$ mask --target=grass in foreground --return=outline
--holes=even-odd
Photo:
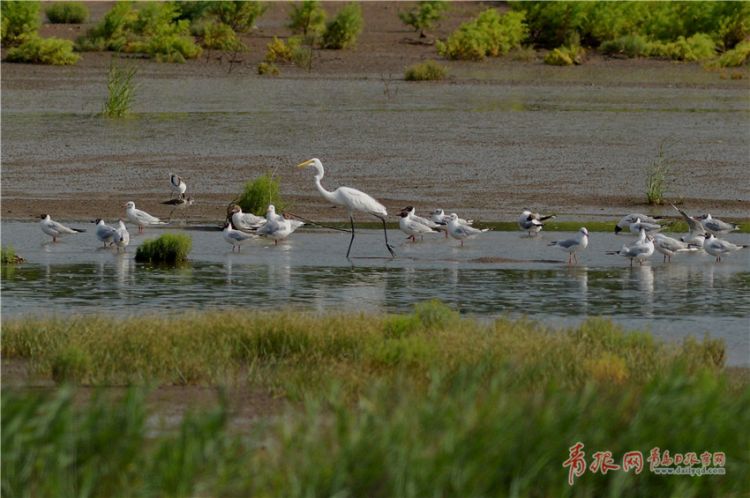
[[[39,375],[48,375],[74,351],[82,366],[76,380],[92,384],[245,382],[265,386],[291,400],[278,416],[240,434],[229,427],[227,407],[185,417],[178,430],[154,433],[140,388],[134,388],[118,401],[103,394],[87,404],[74,403],[71,387],[46,394],[4,391],[2,401],[3,495],[64,496],[85,489],[88,496],[349,496],[739,496],[750,486],[747,427],[750,422],[750,390],[745,382],[730,382],[722,368],[724,345],[711,340],[667,346],[642,333],[625,334],[609,321],[594,320],[560,333],[526,321],[499,320],[491,324],[464,319],[443,305],[425,302],[408,315],[314,315],[302,313],[203,313],[183,318],[16,320],[3,324],[3,358],[26,358]],[[615,472],[605,475],[584,474],[571,490],[562,463],[576,441],[583,441],[588,461],[595,450],[611,450],[617,459],[630,449],[647,453],[655,446],[675,452],[723,451],[727,454],[726,477],[663,476]]]

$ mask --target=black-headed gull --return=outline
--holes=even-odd
[[[177,195],[179,197],[184,196],[187,189],[187,187],[185,183],[180,176],[176,175],[177,174],[170,173],[170,186],[172,193]]]
[[[671,206],[679,212],[688,225],[689,229],[689,233],[686,235],[680,238],[681,241],[696,247],[702,248],[704,244],[706,231],[699,219],[690,216],[685,212],[674,205]]]
[[[722,239],[717,239],[714,234],[710,233],[706,235],[706,239],[703,248],[709,254],[716,257],[716,262],[720,262],[722,256],[739,250],[741,249],[750,248],[750,245],[738,245]]]
[[[652,235],[647,235],[645,229],[641,229],[639,232],[639,237],[635,242],[630,245],[623,245],[619,251],[608,251],[607,254],[614,255],[619,255],[630,259],[630,266],[632,266],[634,258],[638,260],[640,265],[642,265],[644,260],[649,258],[654,253],[655,247]]]
[[[728,223],[716,218],[712,218],[711,214],[706,214],[697,217],[701,222],[706,231],[718,235],[726,234],[739,229],[739,225],[732,223]]]
[[[449,216],[445,215],[444,210],[442,209],[434,209],[431,214],[431,221],[442,227],[438,229],[445,231],[445,238],[448,239],[448,232],[447,227],[449,220]],[[467,225],[471,226],[473,224],[473,220],[466,220],[458,217],[458,222],[463,225]]]
[[[269,205],[267,209],[266,219],[266,223],[256,230],[258,235],[270,238],[274,240],[275,244],[278,244],[278,241],[286,238],[298,228],[304,224],[302,221],[296,220],[289,220],[276,213],[274,205]]]
[[[255,237],[255,235],[246,233],[242,231],[234,229],[231,220],[225,223],[223,231],[223,237],[226,242],[232,245],[232,249],[233,253],[236,247],[238,253],[241,249],[241,245],[247,242]]]
[[[524,208],[518,220],[519,228],[524,231],[527,231],[530,236],[534,236],[540,232],[543,226],[543,221],[550,219],[555,218],[555,215],[550,215],[544,216],[533,212],[527,208]]]
[[[589,235],[588,230],[582,226],[573,238],[557,241],[553,241],[548,244],[550,246],[555,246],[564,251],[569,253],[569,257],[568,264],[571,264],[572,260],[575,260],[576,265],[578,263],[576,253],[579,250],[583,250],[587,248],[589,240]]]
[[[113,239],[115,231],[115,228],[106,224],[103,219],[97,219],[93,222],[96,224],[96,235],[98,239],[102,242],[104,247],[113,243]]]
[[[639,234],[641,229],[645,230],[646,233],[656,232],[660,231],[663,227],[657,223],[652,223],[644,221],[637,217],[634,222],[629,225],[629,230],[635,234]]]
[[[480,234],[489,230],[488,228],[482,229],[478,229],[466,224],[460,222],[457,213],[452,213],[447,217],[448,223],[448,233],[451,237],[460,241],[462,248],[465,239],[473,238]]]
[[[231,219],[234,229],[249,231],[257,230],[261,226],[267,222],[266,218],[249,213],[243,213],[241,207],[235,204],[231,204],[228,210],[228,217]]]
[[[630,227],[630,224],[635,223],[638,218],[642,222],[649,223],[658,224],[658,219],[650,216],[639,213],[632,213],[625,216],[620,220],[619,220],[614,229],[614,232],[617,233]]]
[[[657,232],[654,236],[654,245],[656,250],[664,256],[663,262],[671,262],[671,258],[674,254],[682,252],[696,252],[700,250],[699,248],[693,245],[673,238]]]
[[[436,233],[431,227],[419,221],[413,216],[412,211],[408,211],[406,207],[400,214],[399,226],[400,230],[408,235],[408,239],[410,239],[414,242],[416,242],[416,236],[421,236],[427,233]],[[436,226],[440,226],[433,222],[432,224]]]
[[[117,248],[118,254],[122,248],[124,252],[130,241],[130,235],[125,225],[124,221],[120,218],[118,226],[115,230],[113,237],[113,242]]]
[[[62,224],[51,219],[49,214],[42,214],[40,217],[40,226],[42,231],[46,234],[52,237],[52,241],[56,242],[58,237],[64,234],[72,234],[85,232],[85,229],[70,228]]]
[[[142,233],[144,226],[157,225],[163,225],[168,224],[156,217],[155,217],[144,211],[135,208],[135,204],[132,200],[126,203],[126,213],[127,217],[133,224],[137,225],[140,233]]]

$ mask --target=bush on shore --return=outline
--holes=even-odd
[[[26,37],[21,44],[8,50],[6,60],[10,62],[57,65],[71,65],[76,63],[80,59],[79,55],[73,52],[73,42],[66,40],[55,38],[42,38],[35,34]]]
[[[36,34],[40,25],[39,14],[40,2],[35,1],[6,0],[0,3],[1,15],[1,37],[2,43],[5,47],[18,45],[24,41],[28,37]]]
[[[488,56],[495,57],[506,54],[512,49],[520,47],[527,34],[523,12],[509,12],[501,15],[496,9],[491,8],[484,11],[475,19],[463,24],[444,41],[437,40],[436,46],[438,53],[450,59],[481,60]]]
[[[433,60],[427,60],[425,62],[413,65],[406,69],[405,74],[405,80],[410,81],[431,81],[442,80],[446,78],[448,72],[446,67]]]
[[[45,14],[50,23],[55,24],[78,24],[85,23],[89,17],[89,11],[86,5],[81,2],[56,2],[45,8]]]
[[[356,3],[350,3],[341,10],[327,25],[322,37],[322,47],[328,49],[341,49],[350,48],[355,45],[358,38],[363,28],[363,20],[360,6]]]

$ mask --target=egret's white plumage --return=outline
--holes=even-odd
[[[234,229],[231,221],[225,223],[223,231],[223,237],[226,242],[232,245],[232,250],[234,253],[235,247],[239,253],[242,245],[256,236],[246,233],[242,231]]]
[[[40,217],[40,226],[42,231],[46,234],[52,237],[54,243],[58,237],[64,234],[72,234],[84,232],[86,231],[82,229],[70,228],[62,224],[51,219],[50,214],[42,214]]]
[[[181,178],[181,177],[175,174],[170,173],[170,186],[172,193],[180,197],[184,195],[187,189],[185,182]]]
[[[619,220],[614,229],[615,233],[619,233],[621,231],[629,228],[631,224],[636,222],[636,219],[646,223],[659,224],[657,219],[644,214],[638,213],[632,213],[625,216],[620,220]]]
[[[657,232],[654,236],[654,244],[656,251],[660,252],[664,257],[664,261],[671,261],[671,257],[676,254],[682,252],[695,252],[700,249],[682,241],[673,238]]]
[[[552,241],[547,245],[558,247],[559,249],[569,253],[569,258],[568,263],[569,265],[573,259],[577,263],[576,251],[583,250],[587,248],[589,240],[588,230],[584,227],[582,227],[573,238],[557,241]]]
[[[268,207],[266,217],[266,223],[257,230],[257,234],[263,236],[273,239],[276,245],[279,240],[285,239],[298,228],[304,224],[303,222],[296,220],[290,220],[285,218],[281,215],[278,215],[275,210],[275,206],[271,204]]]
[[[646,234],[646,230],[642,228],[639,232],[639,237],[637,241],[630,245],[623,245],[619,251],[611,251],[607,254],[616,254],[630,259],[630,265],[632,266],[634,259],[637,259],[641,265],[645,259],[647,259],[654,253],[655,247],[652,236]]]
[[[722,256],[742,249],[749,248],[749,245],[740,245],[734,244],[728,241],[716,238],[713,233],[706,234],[706,239],[703,247],[706,252],[716,258],[716,262],[720,262]]]
[[[132,200],[126,203],[126,213],[127,217],[133,224],[137,225],[140,233],[143,231],[144,226],[157,225],[163,225],[167,223],[154,216],[142,210],[136,209],[135,204]]]
[[[316,170],[315,181],[316,188],[325,199],[332,203],[346,207],[349,215],[352,229],[352,234],[346,256],[348,259],[355,234],[354,227],[353,211],[358,211],[372,215],[380,219],[383,226],[386,247],[393,258],[395,255],[391,246],[388,242],[386,224],[387,210],[382,204],[369,195],[363,192],[353,188],[342,186],[331,192],[327,190],[322,186],[321,181],[324,176],[324,169],[320,160],[315,157],[297,165],[298,168],[312,167]]]
[[[482,229],[478,229],[466,224],[460,223],[457,213],[452,213],[447,217],[448,221],[448,233],[451,237],[460,241],[463,248],[463,241],[466,239],[475,237],[480,234],[489,230],[488,228]]]
[[[108,245],[113,243],[113,239],[115,232],[115,228],[106,224],[103,219],[98,219],[94,222],[96,225],[96,236],[103,244],[105,248]]]
[[[124,221],[120,218],[118,227],[115,230],[113,237],[113,242],[117,248],[118,253],[122,247],[124,252],[130,241],[130,236],[125,225]]]
[[[554,218],[554,215],[543,216],[538,213],[533,212],[527,208],[524,208],[518,220],[519,229],[529,232],[527,233],[531,236],[538,234],[541,230],[543,226],[543,221]]]

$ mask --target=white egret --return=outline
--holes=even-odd
[[[543,216],[538,213],[531,212],[528,208],[524,208],[518,220],[518,224],[520,229],[528,232],[529,236],[533,236],[539,233],[544,225],[542,222],[546,220],[555,218],[555,215],[551,215]]]
[[[108,245],[113,243],[113,239],[115,231],[115,228],[106,224],[103,219],[97,219],[93,222],[96,224],[96,236],[103,244],[105,248]]]
[[[457,213],[451,213],[448,217],[448,234],[455,239],[460,240],[462,248],[464,239],[472,238],[480,234],[489,230],[488,228],[482,229],[478,229],[466,224],[460,223]]]
[[[121,247],[125,251],[130,241],[130,236],[125,225],[124,221],[120,218],[118,228],[116,228],[113,238],[113,243],[117,246],[117,250],[119,254]]]
[[[717,239],[714,234],[710,233],[706,235],[706,240],[703,247],[706,252],[711,255],[716,257],[716,263],[720,262],[723,255],[740,250],[741,249],[750,248],[750,245],[737,245],[725,240]]]
[[[72,234],[84,232],[86,231],[84,229],[70,228],[62,224],[51,219],[49,214],[42,214],[40,217],[40,226],[42,231],[46,234],[52,236],[53,242],[56,242],[56,238],[64,234]]]
[[[381,220],[384,233],[386,247],[392,257],[395,257],[393,249],[388,241],[386,225],[387,210],[382,204],[369,195],[359,190],[343,186],[339,187],[333,192],[327,190],[322,186],[321,181],[324,176],[324,169],[320,160],[316,158],[312,158],[298,165],[299,168],[312,167],[317,171],[315,178],[315,183],[318,190],[324,198],[330,202],[347,207],[351,225],[352,233],[346,256],[348,260],[355,235],[353,214],[354,210],[369,214],[376,217]]]
[[[159,218],[155,217],[144,211],[136,209],[134,202],[130,201],[126,203],[126,214],[128,218],[133,224],[137,225],[140,233],[142,233],[144,226],[155,225],[164,225],[168,223],[160,220]]]
[[[553,241],[548,244],[548,246],[555,246],[564,251],[569,253],[569,257],[568,264],[571,264],[571,260],[575,260],[577,265],[577,261],[576,252],[579,250],[584,250],[588,246],[589,238],[589,234],[586,228],[582,227],[573,238],[557,241]]]

